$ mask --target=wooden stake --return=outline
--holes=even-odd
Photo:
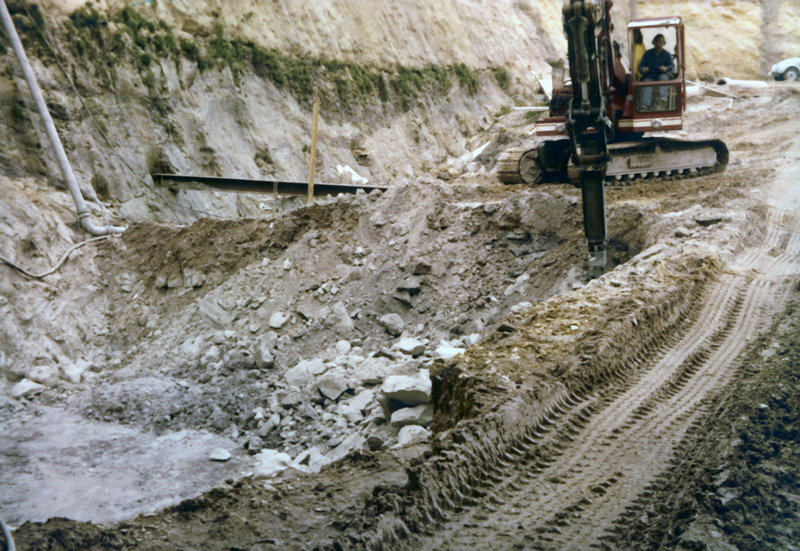
[[[314,192],[314,180],[316,168],[316,153],[317,131],[317,125],[318,121],[320,100],[316,97],[313,105],[312,126],[312,135],[310,157],[308,195],[307,202],[309,203],[313,202]]]

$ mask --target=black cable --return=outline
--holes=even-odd
[[[0,256],[0,260],[12,268],[26,276],[35,279],[41,279],[53,273],[60,268],[60,267],[66,260],[72,252],[78,248],[91,242],[106,239],[112,237],[111,235],[104,235],[83,241],[76,244],[66,252],[55,266],[48,271],[38,275],[37,274],[33,274],[18,266],[9,260]]]

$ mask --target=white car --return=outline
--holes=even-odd
[[[773,66],[771,70],[771,75],[775,80],[798,81],[800,78],[800,57],[794,57],[796,58],[791,58],[781,61]]]

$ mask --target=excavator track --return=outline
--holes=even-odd
[[[499,158],[496,164],[498,180],[505,184],[516,184],[520,183],[533,184],[541,183],[544,173],[538,161],[538,149],[535,147],[520,146],[506,150]]]
[[[605,186],[629,186],[637,180],[648,179],[680,179],[691,178],[724,171],[728,162],[728,149],[721,140],[690,141],[671,138],[648,138],[638,142],[610,145],[611,160],[606,173]]]
[[[721,140],[685,140],[659,137],[643,139],[639,141],[611,144],[609,150],[611,157],[604,181],[605,187],[625,187],[641,181],[658,179],[676,180],[694,178],[724,171],[728,163],[728,149]],[[497,161],[498,180],[507,184],[537,184],[547,181],[570,183],[570,179],[565,171],[545,166],[540,153],[539,144],[528,144],[506,150]]]

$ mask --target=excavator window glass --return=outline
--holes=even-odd
[[[630,50],[632,71],[638,84],[635,91],[635,101],[636,111],[640,113],[674,111],[680,107],[679,84],[674,82],[680,78],[680,64],[678,58],[678,33],[675,27],[663,26],[661,27],[637,27],[630,29]],[[661,82],[670,82],[670,84],[656,84]]]
[[[679,108],[679,90],[677,85],[672,84],[670,85],[659,85],[636,88],[635,98],[636,110],[641,113],[644,112],[656,112],[673,111]]]
[[[630,42],[631,70],[637,81],[668,80],[673,80],[677,78],[680,67],[677,56],[677,46],[678,42],[677,31],[676,27],[644,27],[630,29],[629,38]],[[659,35],[662,39],[661,51],[657,51],[656,40]],[[648,70],[643,72],[642,61],[644,57]],[[669,58],[670,65],[662,64]],[[661,66],[668,71],[660,71]],[[645,59],[645,53],[650,52]]]

